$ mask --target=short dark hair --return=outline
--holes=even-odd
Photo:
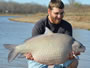
[[[60,0],[51,0],[49,4],[48,8],[52,10],[53,8],[54,7],[62,9],[64,8],[64,3]]]

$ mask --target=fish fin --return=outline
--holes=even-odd
[[[8,56],[8,62],[9,62],[15,59],[18,54],[19,54],[16,49],[16,45],[8,44],[4,44],[4,47],[10,50],[10,52]]]
[[[20,54],[15,50],[17,49],[12,49],[9,54],[8,57],[8,62],[10,62],[15,59],[18,54]]]
[[[4,44],[4,46],[5,48],[10,50],[15,48],[17,45],[9,44]]]
[[[53,34],[53,33],[50,29],[46,27],[45,30],[45,34]]]
[[[18,58],[25,58],[24,54],[23,53],[19,55]]]

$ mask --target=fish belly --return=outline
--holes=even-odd
[[[42,49],[32,54],[34,58],[34,60],[42,64],[52,65],[53,64],[59,64],[63,63],[67,60],[68,52],[65,52],[63,49],[62,51],[59,49],[54,50],[46,49]]]

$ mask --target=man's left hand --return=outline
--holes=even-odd
[[[70,60],[76,58],[74,57],[81,54],[79,53],[81,52],[73,52],[73,50],[71,54],[70,52],[68,59]],[[74,55],[75,55],[76,56],[74,56]]]

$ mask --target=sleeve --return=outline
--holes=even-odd
[[[41,20],[37,22],[34,26],[32,30],[32,37],[42,34],[44,34],[45,30],[45,25],[43,20]]]
[[[66,30],[65,34],[67,34],[71,36],[72,36],[73,31],[72,30],[72,25],[71,24],[67,22],[66,26]]]
[[[70,23],[68,29],[68,33],[71,37],[72,35],[73,31],[72,33],[72,27]]]

